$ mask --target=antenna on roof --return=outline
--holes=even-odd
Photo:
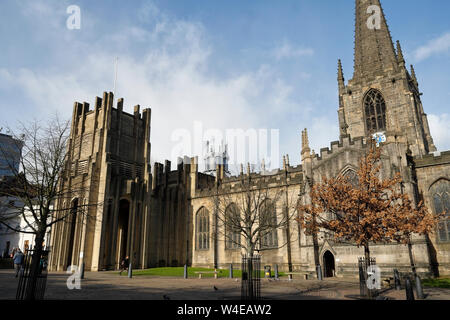
[[[118,59],[120,58],[116,57],[115,60],[115,70],[114,83],[114,87],[113,92],[115,97],[116,95],[116,87],[117,81],[118,65]]]

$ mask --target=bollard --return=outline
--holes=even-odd
[[[424,299],[423,289],[422,286],[420,277],[417,274],[415,277],[416,290],[417,298],[420,299]]]
[[[278,266],[279,265],[275,264],[274,273],[275,271],[275,279],[278,280],[279,280]]]
[[[132,278],[132,265],[130,262],[128,270],[128,278]]]
[[[397,269],[394,269],[394,280],[395,290],[401,290],[401,284],[400,275]]]
[[[320,265],[317,265],[316,268],[317,276],[318,280],[323,280],[322,274],[322,270]]]
[[[406,295],[406,299],[412,301],[410,300],[415,300],[414,298],[414,294],[412,286],[410,277],[409,276],[405,278],[405,285]]]
[[[187,279],[188,277],[188,268],[186,264],[184,266],[184,279]]]
[[[229,278],[232,279],[233,277],[233,266],[231,263],[229,266]]]
[[[85,267],[84,261],[81,265],[80,279],[84,279],[84,275]]]

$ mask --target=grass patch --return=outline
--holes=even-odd
[[[427,287],[444,288],[450,288],[450,278],[440,278],[436,279],[426,279],[422,280],[422,284]]]
[[[165,267],[163,268],[153,268],[141,270],[133,270],[133,276],[161,276],[180,277],[184,276],[184,267]],[[194,272],[214,272],[214,269],[200,268],[193,268],[189,267],[188,270],[188,278],[198,278],[199,275]],[[229,269],[217,269],[219,278],[229,278]],[[233,278],[241,278],[242,274],[241,270],[233,270]],[[206,273],[201,276],[205,278],[210,278],[214,277],[214,273]],[[122,276],[127,276],[127,271],[122,272]],[[261,271],[261,278],[264,278],[264,273],[265,272]],[[284,276],[284,272],[279,272],[279,276]]]

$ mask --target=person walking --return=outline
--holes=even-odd
[[[121,267],[119,275],[121,275],[122,272],[126,270],[128,270],[129,266],[129,256],[125,256],[127,257],[121,262]]]
[[[21,251],[20,249],[17,249],[16,253],[14,254],[13,259],[15,271],[15,277],[17,278],[20,271],[22,267],[24,260],[24,255]]]

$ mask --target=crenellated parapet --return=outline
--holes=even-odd
[[[212,181],[203,185],[199,185],[195,192],[194,197],[198,198],[203,197],[210,197],[219,194],[241,193],[249,187],[257,187],[262,189],[269,188],[275,188],[303,184],[303,170],[301,165],[295,166],[288,166],[286,165],[284,169],[277,169],[269,171],[242,173],[237,176],[224,177],[218,184]]]
[[[444,152],[435,152],[422,157],[414,157],[413,160],[416,169],[417,168],[422,168],[430,166],[445,165],[449,165],[450,163],[450,151],[446,151]]]
[[[359,137],[352,139],[349,134],[341,136],[339,141],[334,141],[330,143],[330,148],[327,147],[320,149],[320,155],[316,153],[313,157],[313,161],[315,165],[316,164],[321,161],[334,157],[335,154],[341,152],[346,149],[351,148],[361,150],[366,149],[369,145],[364,137]]]
[[[113,107],[114,97],[113,93],[103,92],[103,98],[96,97],[94,107],[91,111],[89,103],[74,102],[69,148],[70,157],[68,171],[73,176],[90,174],[90,168],[94,163],[98,167],[103,161],[111,167],[111,175],[133,180],[138,179],[147,181],[150,174],[150,156],[151,152],[150,137],[151,109],[144,109],[141,114],[139,105],[134,107],[134,114],[123,112],[124,98],[118,99],[116,108]]]

